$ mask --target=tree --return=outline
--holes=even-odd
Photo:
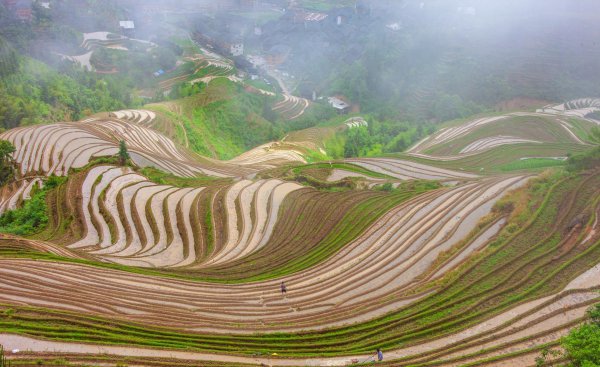
[[[129,158],[130,158],[126,144],[125,140],[121,140],[119,144],[119,151],[118,155],[119,159],[119,163],[122,167],[126,165]]]
[[[360,127],[352,128],[348,130],[346,142],[344,148],[344,155],[346,158],[355,157],[359,157],[361,153],[369,149],[371,144],[371,138],[368,131],[367,127],[362,126]]]
[[[12,153],[14,153],[16,149],[9,141],[4,140],[0,140],[0,185],[4,185],[13,177],[14,173],[14,161],[12,157]]]

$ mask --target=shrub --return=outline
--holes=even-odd
[[[493,210],[495,212],[506,214],[506,215],[512,213],[515,208],[515,206],[514,202],[507,200],[500,200],[494,205]]]
[[[562,339],[562,343],[567,358],[570,362],[569,366],[576,367],[595,367],[600,366],[600,304],[587,311],[591,318],[590,322],[572,330],[567,336]]]
[[[584,154],[574,155],[569,158],[567,164],[567,169],[572,172],[593,169],[600,167],[600,147],[598,147],[593,150],[589,152]]]
[[[392,183],[388,182],[381,186],[381,190],[383,191],[390,192],[393,190],[393,186]]]
[[[66,177],[50,176],[46,181],[43,189],[34,191],[31,199],[24,202],[21,208],[5,212],[0,218],[0,232],[23,236],[34,234],[44,229],[48,223],[46,196],[47,192],[59,186],[66,181]]]

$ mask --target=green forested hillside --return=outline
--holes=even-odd
[[[119,109],[129,105],[131,100],[126,90],[120,89],[118,83],[113,83],[98,78],[92,74],[74,68],[61,73],[34,59],[12,53],[8,62],[3,61],[0,67],[5,75],[0,80],[0,126],[7,128],[44,122],[76,120],[95,112]],[[4,41],[3,48],[8,47]]]
[[[587,11],[583,1],[576,6],[560,0],[553,6],[545,6],[537,0],[510,1],[507,5],[492,1],[468,2],[456,0],[433,0],[425,2],[418,0],[357,2],[343,9],[323,10],[329,8],[321,1],[299,2],[310,10],[321,9],[335,19],[301,28],[284,18],[268,24],[262,38],[264,44],[293,44],[293,56],[287,59],[284,67],[302,78],[297,91],[307,98],[314,90],[324,95],[343,95],[364,112],[390,117],[399,115],[407,118],[442,121],[469,116],[495,107],[505,101],[526,97],[542,101],[562,101],[600,93],[597,73],[600,57],[595,26],[598,22]],[[338,15],[342,24],[334,22]]]
[[[76,120],[95,112],[118,109],[132,104],[131,89],[121,79],[102,76],[87,72],[71,63],[61,60],[59,52],[81,52],[78,45],[82,34],[65,24],[56,22],[48,11],[34,3],[33,10],[33,18],[31,22],[23,22],[13,19],[4,5],[0,3],[0,127],[7,128],[44,122]]]

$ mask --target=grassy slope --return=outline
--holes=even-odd
[[[226,79],[215,79],[204,89],[199,94],[165,104],[150,105],[149,108],[164,114],[183,128],[185,132],[179,130],[174,135],[180,143],[189,144],[189,148],[196,153],[213,158],[224,159],[230,159],[256,146],[275,138],[276,126],[262,117],[263,110],[266,104],[270,103],[270,99],[243,91],[242,87]]]
[[[421,340],[451,333],[466,328],[522,302],[553,293],[565,286],[572,278],[600,261],[600,243],[589,244],[585,247],[565,250],[558,246],[572,218],[581,213],[589,214],[598,201],[596,188],[600,186],[600,174],[591,176],[577,175],[556,181],[556,177],[544,177],[529,186],[517,202],[518,214],[506,227],[508,232],[503,234],[482,254],[463,266],[453,277],[451,282],[438,284],[441,288],[435,293],[412,305],[381,318],[364,323],[322,332],[309,332],[296,335],[280,334],[235,336],[186,334],[179,331],[148,327],[75,314],[28,307],[1,306],[3,310],[13,309],[0,315],[0,327],[6,331],[54,339],[92,341],[96,343],[123,344],[168,348],[229,352],[236,353],[276,352],[282,355],[337,355],[341,353],[355,353],[370,352],[376,346],[390,348],[409,345]]]
[[[567,120],[573,127],[573,132],[582,140],[589,143],[593,142],[590,138],[590,132],[595,125],[587,120],[583,120],[578,118],[568,118]]]

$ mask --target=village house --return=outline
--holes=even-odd
[[[339,113],[337,114],[345,114],[349,112],[351,107],[348,103],[337,97],[329,97],[328,100],[329,104]]]
[[[135,26],[134,21],[130,20],[119,21],[119,26],[122,31],[122,33],[128,36],[133,36],[135,30]]]

